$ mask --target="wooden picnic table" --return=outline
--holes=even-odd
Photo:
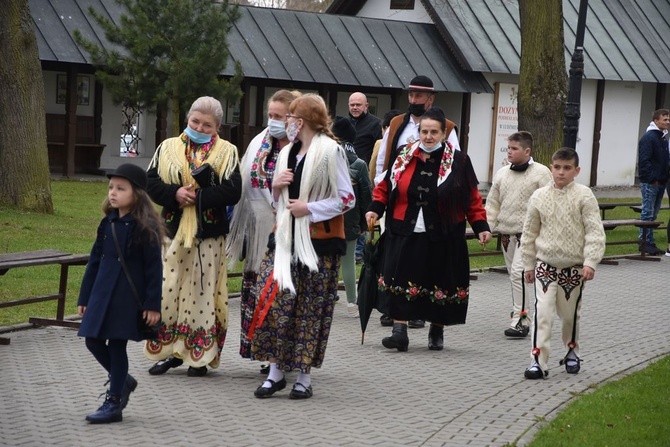
[[[7,271],[14,268],[29,267],[44,265],[61,265],[58,293],[44,296],[26,298],[0,303],[0,308],[6,308],[20,305],[53,300],[58,300],[57,310],[55,319],[36,318],[30,317],[29,322],[38,325],[53,325],[69,327],[78,327],[79,323],[64,320],[65,303],[69,266],[74,265],[87,265],[89,254],[71,254],[57,250],[49,249],[15,253],[0,254],[0,276],[4,275]],[[0,344],[9,344],[10,339],[0,337]]]

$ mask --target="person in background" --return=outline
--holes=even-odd
[[[464,324],[467,316],[470,278],[468,248],[465,236],[466,220],[470,224],[480,243],[485,244],[490,241],[491,235],[473,167],[467,155],[455,150],[447,141],[447,131],[444,114],[440,108],[431,108],[421,115],[419,126],[420,140],[401,147],[396,158],[389,165],[389,174],[373,190],[373,202],[366,216],[367,221],[375,221],[386,211],[386,238],[384,250],[383,274],[378,287],[389,297],[388,315],[394,319],[392,335],[381,340],[384,348],[408,351],[407,321],[414,319],[429,320],[428,349],[443,350],[443,326],[448,325]]]
[[[379,138],[375,143],[369,165],[369,169],[371,181],[374,182],[376,175],[376,166],[379,150],[381,146],[383,139]],[[391,120],[402,113],[399,109],[392,109],[385,114],[381,122],[382,126],[382,136],[386,133],[390,125]]]
[[[123,421],[122,412],[138,383],[128,372],[127,340],[141,341],[143,337],[138,328],[138,311],[149,326],[157,324],[161,318],[162,244],[165,231],[161,220],[146,192],[147,176],[141,167],[130,164],[122,164],[109,175],[108,195],[103,205],[105,216],[101,221],[82,282],[78,303],[78,314],[83,317],[78,335],[84,337],[86,346],[100,364],[108,372],[110,386],[104,403],[97,411],[86,416],[86,420],[92,423],[109,423]],[[131,275],[127,276],[118,258],[122,255]],[[117,252],[116,239],[123,253]],[[142,300],[142,309],[139,304],[138,299]]]
[[[349,96],[349,118],[355,130],[355,137],[351,142],[358,157],[368,165],[370,162],[371,156],[375,142],[382,137],[381,127],[381,123],[380,119],[369,113],[369,104],[366,96],[360,92],[356,92]],[[363,261],[363,252],[365,241],[365,234],[367,230],[364,225],[362,234],[358,238],[355,250],[356,263],[360,265]]]
[[[370,163],[371,156],[375,142],[382,137],[381,124],[381,120],[377,117],[369,113],[369,104],[366,95],[360,92],[356,92],[349,96],[348,104],[349,110],[349,119],[355,130],[355,139],[351,142],[358,157],[363,160],[366,164]]]
[[[148,169],[148,192],[153,201],[162,207],[161,215],[167,227],[169,240],[164,259],[164,274],[162,292],[162,324],[157,339],[147,341],[144,352],[146,357],[157,362],[148,370],[151,375],[161,375],[185,362],[189,366],[187,376],[200,377],[207,374],[207,365],[214,369],[219,366],[221,350],[225,341],[228,324],[228,300],[225,238],[229,230],[227,206],[237,204],[241,193],[241,183],[237,150],[235,146],[219,137],[217,133],[223,119],[223,110],[219,101],[211,97],[200,97],[194,101],[187,115],[187,126],[180,136],[165,140],[157,149]],[[210,168],[217,184],[198,184],[193,176],[193,170]]]
[[[367,226],[364,215],[370,205],[372,197],[371,193],[372,189],[368,168],[364,161],[357,156],[351,143],[356,134],[355,130],[347,118],[337,117],[332,127],[333,133],[344,148],[349,162],[349,171],[356,201],[356,205],[344,215],[345,236],[347,243],[346,252],[341,261],[341,271],[346,293],[348,316],[354,318],[359,316],[357,300],[355,249],[360,235],[364,233]]]
[[[272,183],[278,155],[281,149],[289,143],[286,132],[286,117],[290,103],[302,94],[296,91],[280,90],[271,96],[267,105],[268,126],[251,141],[241,161],[242,194],[233,214],[230,233],[226,241],[227,251],[231,265],[244,258],[240,307],[241,319],[241,326],[239,354],[244,358],[251,358],[251,341],[247,335],[255,310],[257,297],[254,292],[260,266],[274,223],[274,214],[272,194]],[[269,373],[269,366],[262,365],[261,373]]]
[[[642,207],[640,219],[646,221],[654,221],[658,216],[663,197],[670,174],[670,155],[668,151],[668,142],[666,138],[670,124],[670,111],[666,109],[658,109],[653,114],[653,120],[640,140],[638,146],[638,169],[642,198]],[[643,228],[639,228],[639,249],[651,255],[665,254],[665,252],[656,246],[653,229],[646,229],[646,237],[643,241]],[[668,241],[670,250],[670,238]]]
[[[575,374],[580,371],[579,344],[581,308],[585,282],[594,278],[596,267],[605,253],[605,236],[597,200],[589,187],[573,182],[580,170],[578,153],[573,148],[561,148],[553,154],[551,168],[553,181],[534,192],[529,201],[523,229],[521,248],[526,283],[535,284],[535,311],[532,328],[531,364],[523,374],[528,379],[547,378],[553,318],[556,313],[561,320],[563,345],[568,351],[559,364],[565,364],[567,374]]]
[[[256,398],[268,398],[286,387],[285,372],[300,371],[289,396],[292,400],[312,398],[311,369],[321,367],[324,358],[331,326],[338,281],[340,259],[346,249],[343,214],[355,205],[355,198],[350,179],[346,155],[331,133],[327,107],[320,95],[306,94],[296,99],[291,103],[287,117],[287,136],[291,143],[280,152],[273,180],[272,191],[277,212],[274,244],[270,244],[262,264],[257,287],[258,302],[250,330],[252,341],[252,359],[271,362],[268,378],[253,392]]]
[[[520,247],[523,225],[529,198],[535,190],[548,184],[552,178],[550,170],[545,166],[534,161],[531,155],[534,138],[530,132],[520,131],[508,136],[507,160],[509,164],[501,168],[495,173],[485,206],[489,226],[500,232],[504,258],[510,280],[512,292],[512,308],[510,325],[504,332],[505,336],[515,338],[525,338],[529,331],[528,309],[532,295],[532,289],[525,287]]]

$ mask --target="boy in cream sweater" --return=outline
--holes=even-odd
[[[553,154],[551,168],[553,180],[549,185],[539,189],[531,196],[523,229],[523,237],[521,245],[525,279],[527,283],[535,282],[535,314],[532,327],[531,365],[524,374],[527,379],[540,379],[548,376],[548,360],[550,352],[551,330],[555,311],[562,322],[562,340],[568,354],[560,361],[570,375],[580,371],[579,344],[580,312],[584,282],[593,279],[596,267],[603,257],[605,250],[605,235],[596,198],[588,187],[573,182],[580,170],[577,151],[570,148],[562,148]]]
[[[524,284],[522,260],[520,246],[524,221],[530,196],[538,189],[548,184],[552,179],[550,170],[545,166],[534,161],[531,156],[533,137],[530,132],[522,131],[511,134],[508,139],[507,160],[509,164],[499,169],[494,176],[491,188],[486,200],[486,213],[490,228],[498,230],[501,234],[501,240],[506,267],[510,278],[512,293],[512,308],[510,325],[504,332],[505,336],[515,338],[525,338],[529,331],[528,307],[532,296],[532,289]]]

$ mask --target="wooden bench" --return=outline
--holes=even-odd
[[[61,265],[60,273],[59,290],[57,294],[21,299],[0,303],[0,308],[6,308],[21,305],[52,300],[58,300],[56,319],[30,318],[29,322],[35,325],[53,325],[78,328],[80,322],[64,321],[64,315],[69,265],[87,265],[89,254],[70,254],[56,250],[39,250],[28,252],[0,254],[0,276],[4,275],[9,269],[15,268],[48,265]],[[10,338],[0,338],[0,344],[9,344]]]
[[[660,226],[662,222],[654,221],[644,221],[637,219],[622,219],[620,220],[603,220],[602,222],[605,230],[612,230],[618,227],[625,226],[632,226],[643,229],[643,239],[644,240],[648,231],[652,231]],[[640,254],[624,256],[625,259],[631,259],[649,261],[660,261],[659,257],[648,255],[645,250],[645,244],[640,245]],[[637,237],[633,240],[610,242],[606,242],[607,245],[614,245],[639,244]],[[617,265],[618,261],[605,259],[600,263],[607,264]]]
[[[634,204],[636,205],[631,205],[630,208],[634,211],[638,213],[641,213],[642,209],[642,206],[639,204]],[[660,208],[661,211],[670,209],[670,205],[662,205]]]

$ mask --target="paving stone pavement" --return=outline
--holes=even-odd
[[[511,340],[504,337],[511,298],[506,275],[482,272],[471,286],[471,301],[467,324],[445,329],[445,351],[437,352],[427,350],[427,329],[409,329],[410,347],[407,353],[385,350],[379,341],[391,331],[379,325],[377,311],[372,314],[364,346],[360,344],[359,320],[347,318],[344,294],[338,303],[324,366],[312,374],[314,398],[297,402],[287,399],[290,386],[270,399],[255,399],[252,392],[262,381],[258,363],[241,359],[238,354],[239,318],[232,318],[221,366],[203,378],[187,378],[185,367],[175,368],[163,376],[151,376],[145,371],[153,364],[143,357],[141,343],[129,343],[130,371],[140,382],[119,424],[89,425],[83,417],[101,404],[106,376],[72,329],[49,327],[3,334],[11,338],[11,345],[0,347],[0,446],[124,446],[149,445],[182,446],[500,446],[517,441],[522,446],[531,439],[542,418],[550,419],[576,395],[604,382],[639,369],[670,352],[669,308],[666,287],[670,258],[663,258],[661,263],[621,260],[619,266],[601,265],[594,280],[585,287],[581,338],[583,366],[579,375],[568,375],[558,364],[563,349],[552,352],[549,379],[529,382],[522,377],[529,360],[530,340]],[[239,315],[239,299],[230,300],[230,316]],[[559,321],[554,322],[553,345],[560,346]],[[294,373],[286,378],[294,383]]]

